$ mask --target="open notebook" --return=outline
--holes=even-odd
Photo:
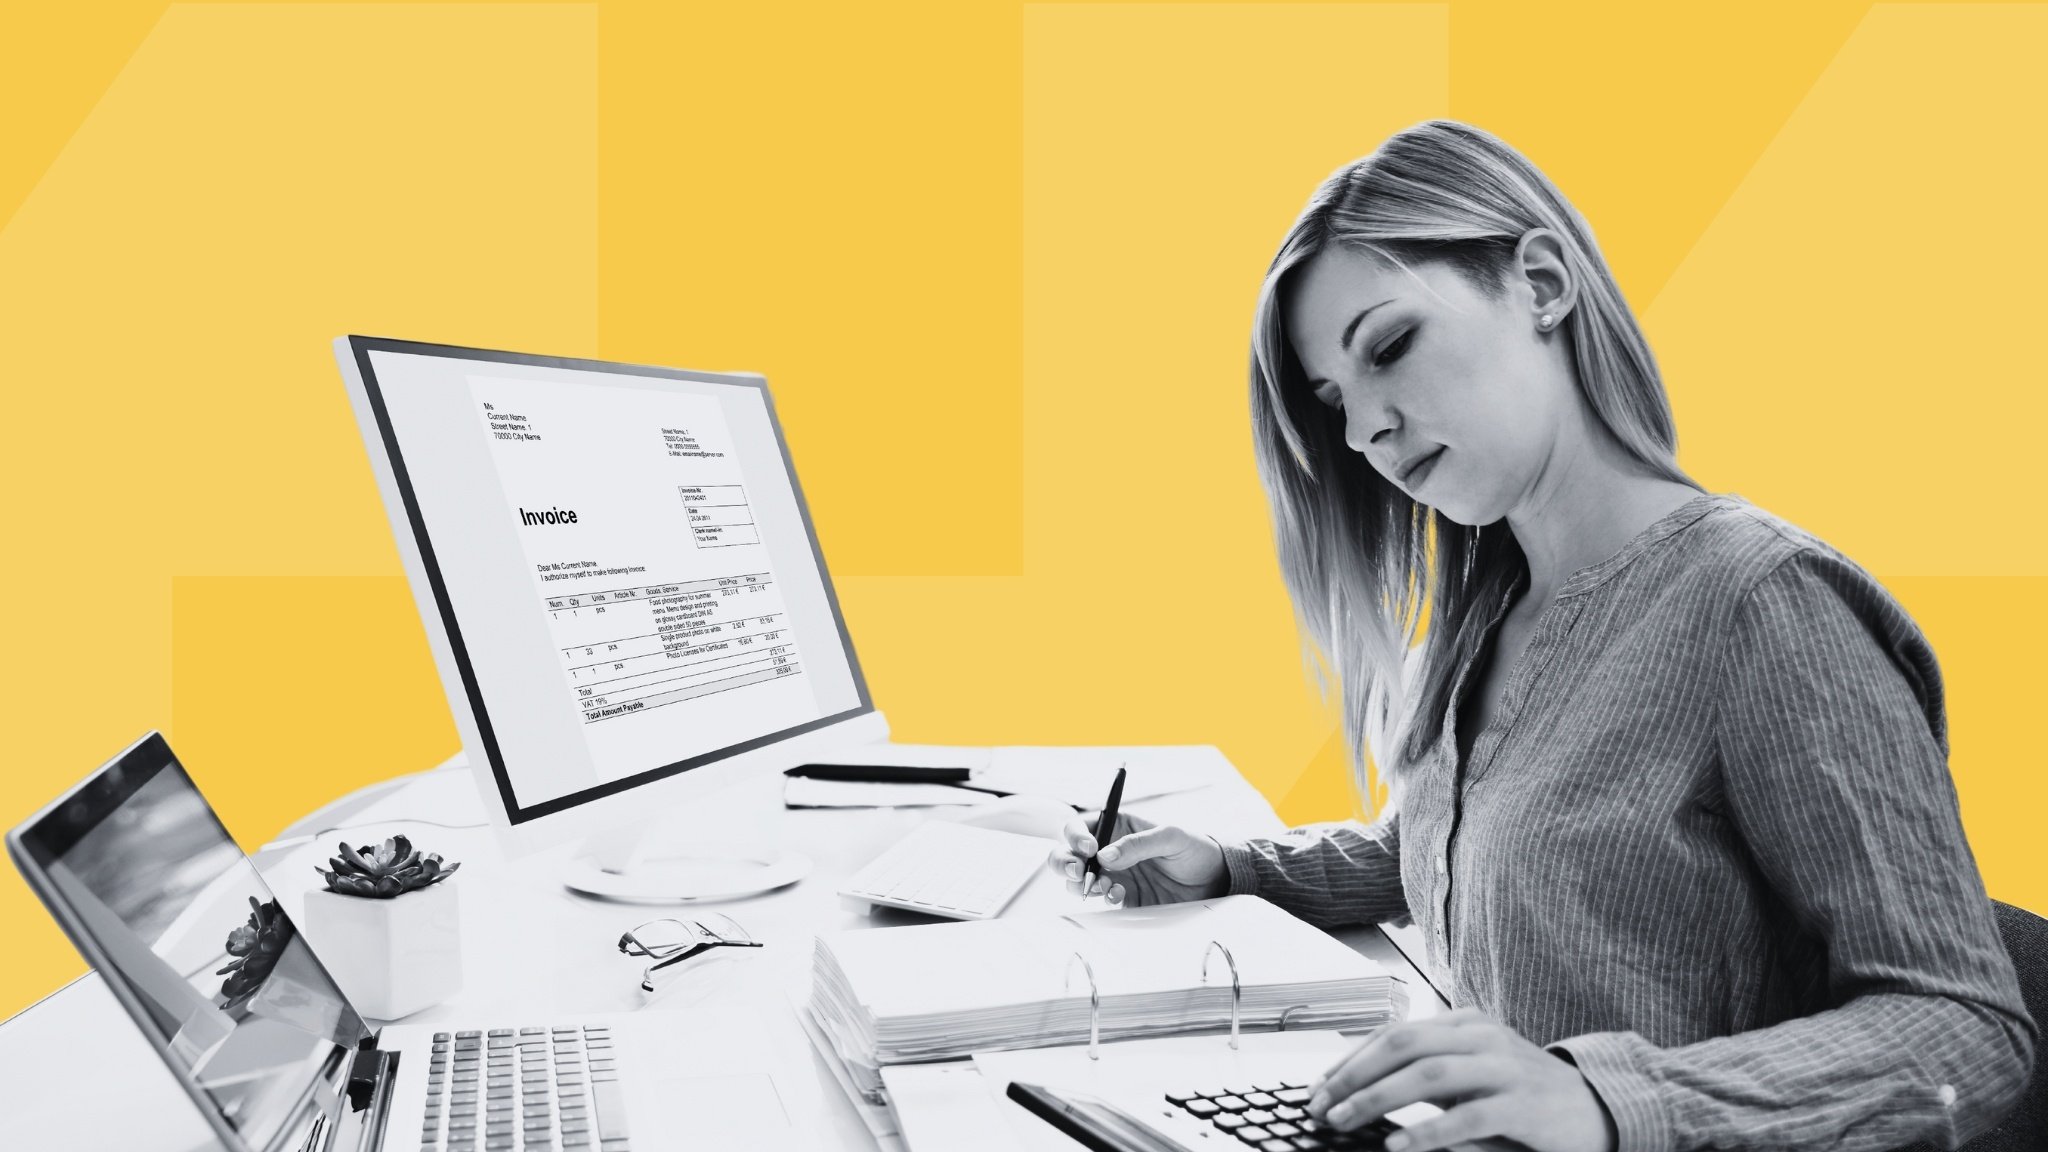
[[[1377,963],[1256,896],[1238,895],[1207,901],[1086,913],[854,930],[818,936],[809,1011],[864,1090],[880,1088],[879,1066],[965,1057],[973,1052],[1087,1043],[1091,1024],[1090,970],[1098,1003],[1101,1041],[1228,1030],[1231,1021],[1233,962],[1237,980],[1239,1026],[1246,1031],[1289,1029],[1367,1029],[1406,1017],[1406,989]]]

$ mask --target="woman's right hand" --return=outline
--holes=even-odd
[[[1219,842],[1207,835],[1191,833],[1176,826],[1161,825],[1127,814],[1119,814],[1110,842],[1101,849],[1099,875],[1085,878],[1082,863],[1097,853],[1096,822],[1100,819],[1077,816],[1062,829],[1061,844],[1050,852],[1047,865],[1066,879],[1069,892],[1078,895],[1106,895],[1110,906],[1143,906],[1216,897],[1228,891],[1228,873]]]

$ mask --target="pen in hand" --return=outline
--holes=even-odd
[[[1085,900],[1091,880],[1100,875],[1102,868],[1099,858],[1100,849],[1113,839],[1127,771],[1125,766],[1120,764],[1096,827],[1095,839],[1098,849],[1084,862],[1084,875],[1083,896]]]

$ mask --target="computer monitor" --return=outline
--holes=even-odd
[[[871,700],[763,377],[554,357],[347,335],[333,345],[471,769],[493,821],[518,850],[605,833],[603,867],[571,873],[571,887],[619,897],[716,895],[691,885],[725,883],[628,866],[619,832],[757,773],[774,774],[833,750],[887,739],[888,725]],[[761,858],[757,888],[787,879],[797,860]]]

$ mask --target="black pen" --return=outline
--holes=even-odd
[[[1096,828],[1097,851],[1084,865],[1084,878],[1083,897],[1087,895],[1092,878],[1101,874],[1099,855],[1101,848],[1109,842],[1105,837],[1113,838],[1126,776],[1126,768],[1121,764],[1113,782]]]

